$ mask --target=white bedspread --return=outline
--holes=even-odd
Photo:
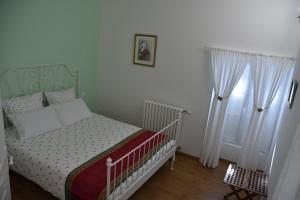
[[[13,170],[36,183],[60,199],[65,199],[65,182],[69,173],[77,167],[102,152],[115,145],[127,137],[140,130],[140,128],[99,115],[94,114],[93,117],[85,119],[55,131],[53,131],[22,141],[16,139],[16,131],[12,128],[6,130],[6,139],[8,152],[14,159],[14,165],[10,168]]]

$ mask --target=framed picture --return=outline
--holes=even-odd
[[[133,63],[135,64],[147,66],[152,67],[156,66],[155,65],[156,55],[157,37],[156,35],[136,34],[135,33],[134,40],[134,44]]]

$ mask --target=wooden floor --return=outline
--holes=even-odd
[[[221,160],[219,167],[215,169],[205,168],[200,165],[197,159],[181,154],[177,154],[174,169],[172,172],[170,169],[170,163],[168,162],[129,199],[134,200],[172,200],[176,199],[193,200],[219,200],[223,199],[223,195],[229,191],[229,187],[223,183],[223,179],[227,167],[229,163]],[[50,194],[46,192],[38,186],[15,173],[11,171],[10,178],[11,176],[12,200],[58,200]]]

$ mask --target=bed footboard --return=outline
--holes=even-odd
[[[175,161],[176,143],[176,139],[179,121],[179,119],[176,119],[168,125],[148,139],[119,159],[113,162],[111,158],[107,158],[107,176],[106,199],[112,200],[119,199],[127,199],[146,181],[170,158],[172,157],[171,169],[173,169],[173,162]]]
[[[184,112],[191,113],[191,112],[180,108],[147,100],[144,103],[143,126],[144,130],[149,130],[156,133],[119,159],[114,161],[110,158],[107,158],[106,162],[107,168],[107,175],[106,200],[127,199],[142,185],[168,160],[171,158],[171,171],[173,168],[173,164],[175,160],[175,153],[180,143],[181,135],[182,116]]]

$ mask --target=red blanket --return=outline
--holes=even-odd
[[[98,155],[87,162],[83,164],[74,170],[68,175],[65,186],[66,200],[72,199],[73,200],[91,200],[106,199],[106,185],[107,175],[106,158],[111,157],[113,161],[115,161],[122,157],[155,134],[154,132],[148,131],[141,131],[129,137],[110,149]],[[124,160],[122,167],[120,162],[116,168],[116,176],[114,176],[114,168],[112,168],[111,177],[111,181],[112,185],[114,182],[113,178],[116,177],[116,186],[122,182],[121,177],[121,170],[122,172],[122,179],[124,179],[124,176],[127,172],[127,167],[128,165],[128,171],[130,174],[137,169],[138,165],[143,163],[138,163],[138,160],[148,159],[148,155],[150,155],[156,151],[160,145],[165,142],[166,137],[162,134],[150,143],[150,145],[146,144],[145,150],[143,147],[140,152],[136,151],[135,155],[132,154],[128,162],[129,164],[127,165],[127,159]]]

